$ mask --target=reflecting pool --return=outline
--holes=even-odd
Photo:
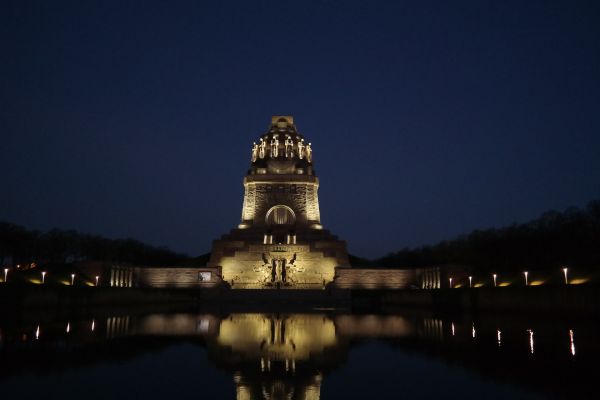
[[[4,398],[33,399],[165,399],[359,399],[436,398],[493,399],[596,398],[595,389],[600,377],[596,363],[600,355],[599,326],[594,321],[539,318],[523,315],[440,315],[409,309],[386,314],[354,314],[342,311],[320,309],[299,313],[208,313],[194,310],[147,313],[128,311],[87,313],[79,316],[41,313],[21,313],[0,318],[0,393]]]

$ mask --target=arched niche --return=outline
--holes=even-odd
[[[266,214],[265,220],[267,225],[291,225],[295,224],[296,220],[295,214],[291,208],[287,206],[283,205],[276,205],[268,210]]]

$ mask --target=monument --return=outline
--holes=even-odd
[[[234,289],[285,288],[323,288],[334,279],[336,266],[349,266],[348,257],[345,243],[324,229],[321,223],[318,196],[319,181],[313,167],[313,147],[298,131],[291,116],[273,116],[269,130],[259,138],[258,142],[253,143],[251,151],[251,166],[243,182],[245,190],[242,211],[241,222],[238,227],[214,242],[208,267],[220,267],[222,279]]]

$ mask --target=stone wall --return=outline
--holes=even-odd
[[[221,284],[221,274],[219,268],[177,268],[171,267],[159,268],[147,267],[141,268],[137,267],[135,272],[136,280],[136,286],[141,287],[166,288],[206,288],[215,287]]]
[[[417,283],[416,273],[415,270],[403,269],[386,269],[364,268],[353,268],[337,267],[333,287],[343,289],[400,289],[409,288]]]

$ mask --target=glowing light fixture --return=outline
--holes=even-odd
[[[473,322],[472,327],[472,338],[475,338],[476,336],[476,332],[475,327]]]
[[[95,276],[95,286],[98,286],[99,280],[99,276]]]
[[[4,280],[5,284],[7,282],[7,278],[8,268],[5,268],[4,271]]]
[[[42,284],[46,283],[45,282],[45,279],[46,271],[43,271],[41,272],[42,276]]]
[[[493,274],[494,287],[498,286],[497,285],[497,274]]]
[[[95,320],[92,320],[91,329],[92,332],[94,332],[95,328]]]
[[[74,284],[75,276],[75,274],[71,274],[71,286],[75,285]]]
[[[497,330],[497,341],[498,347],[501,347],[501,331],[499,330]]]
[[[469,281],[469,286],[471,289],[472,285],[472,276],[470,276],[468,277]]]
[[[528,271],[524,271],[525,283],[526,286],[528,286]]]
[[[563,269],[562,269],[564,274],[565,284],[569,285],[568,284],[568,269],[567,267],[563,267]]]
[[[453,321],[451,324],[451,328],[452,336],[455,336],[455,327]]]
[[[454,278],[450,277],[449,280],[449,287],[452,288],[452,279]]]
[[[66,327],[66,333],[70,333],[70,323],[69,321]]]
[[[36,340],[38,340],[40,335],[40,326],[38,325],[36,329],[35,336]]]

